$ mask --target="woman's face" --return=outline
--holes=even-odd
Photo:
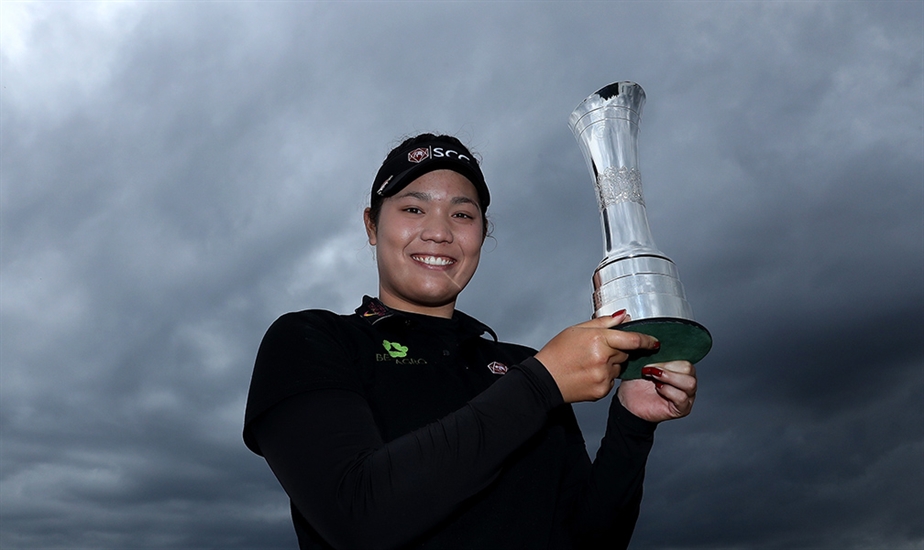
[[[467,178],[451,170],[435,170],[421,176],[395,195],[383,201],[377,225],[370,219],[369,210],[365,211],[365,224],[370,244],[375,245],[379,277],[379,297],[385,305],[400,310],[451,318],[457,296],[468,283],[476,270],[484,237],[482,216],[475,187]]]

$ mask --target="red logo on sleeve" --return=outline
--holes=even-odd
[[[503,375],[508,371],[508,367],[505,364],[495,361],[487,365],[487,368],[493,373],[499,375]]]

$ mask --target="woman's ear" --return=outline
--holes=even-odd
[[[371,209],[366,207],[363,214],[364,222],[369,244],[375,247],[376,243],[376,229],[375,224],[371,217]]]

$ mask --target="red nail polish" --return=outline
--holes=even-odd
[[[657,379],[663,375],[663,371],[661,369],[654,367],[647,366],[642,368],[641,372],[643,375],[656,377]]]
[[[626,313],[626,309],[621,309],[621,310],[614,312],[612,315],[613,318],[618,317]]]
[[[662,388],[664,384],[660,382],[655,382],[655,385],[657,389],[661,389]]]
[[[654,345],[654,349],[656,350],[660,349],[661,345],[662,344],[658,341],[656,341]]]

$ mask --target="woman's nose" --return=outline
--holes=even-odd
[[[448,222],[443,216],[434,215],[432,216],[427,216],[421,235],[421,239],[436,242],[452,242],[453,238],[451,227]]]

